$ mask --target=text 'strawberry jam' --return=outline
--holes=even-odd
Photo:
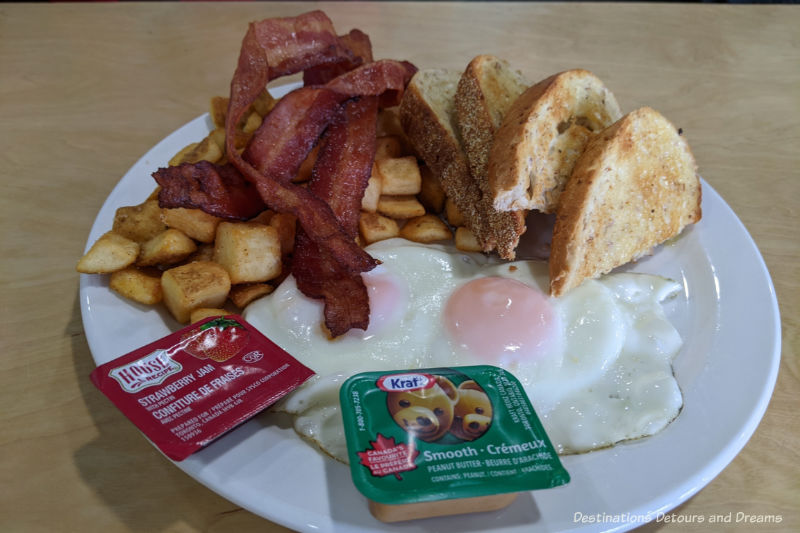
[[[180,461],[271,405],[306,381],[313,373],[236,314],[223,317],[207,318],[96,368],[90,376],[93,383],[169,458]]]
[[[522,386],[512,374],[494,366],[467,366],[463,367],[362,373],[349,378],[339,390],[352,477],[356,486],[369,500],[370,511],[380,520],[389,522],[470,512],[495,510],[510,505],[519,492],[556,487],[568,483],[569,479]]]

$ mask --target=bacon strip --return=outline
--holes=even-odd
[[[303,81],[305,86],[318,85],[323,85],[337,76],[353,69],[365,63],[369,63],[373,61],[371,42],[368,35],[357,29],[353,29],[350,33],[338,37],[339,45],[349,52],[349,57],[328,65],[321,65],[307,69],[303,72]]]
[[[392,107],[399,104],[404,90],[411,78],[417,70],[415,66],[408,62],[385,59],[363,65],[341,75],[328,82],[325,87],[349,96],[364,95],[382,96],[380,102],[381,107]]]
[[[331,90],[315,88],[301,88],[293,91],[281,98],[256,131],[241,157],[250,164],[261,174],[267,174],[272,178],[284,181],[292,179],[328,124],[341,112],[342,95]]]
[[[260,172],[238,154],[234,145],[235,126],[275,72],[285,73],[298,66],[300,62],[287,60],[283,54],[276,54],[273,50],[266,54],[257,38],[256,26],[252,23],[243,41],[237,68],[231,83],[231,93],[226,121],[226,151],[231,162],[248,180],[255,184],[259,193],[266,204],[279,212],[288,212],[294,214],[309,237],[331,253],[335,259],[354,272],[370,271],[378,263],[365,252],[342,230],[329,206],[307,189],[283,181],[280,176],[272,177],[267,169],[266,174]],[[309,33],[297,30],[299,24],[295,24],[295,31],[282,37],[289,40],[308,37]],[[280,57],[280,68],[271,66],[269,62],[271,58]],[[284,135],[295,136],[298,132],[283,130]]]
[[[371,173],[375,150],[378,98],[373,96],[351,101],[346,104],[343,119],[331,124],[324,137],[309,187],[314,194],[328,203],[345,231],[354,239],[357,233],[361,201]],[[360,274],[348,271],[328,253],[301,231],[296,238],[292,271],[299,289],[308,297],[325,299],[325,323],[332,337],[336,337],[354,328],[367,329],[369,322],[369,296]]]
[[[244,220],[254,217],[266,208],[266,206],[253,185],[243,178],[239,172],[231,165],[215,165],[207,161],[201,161],[195,164],[184,164],[160,169],[152,175],[161,187],[158,197],[160,207],[169,208],[183,207],[188,208],[199,208],[208,213],[225,219]]]

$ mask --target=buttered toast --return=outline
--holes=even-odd
[[[524,229],[524,216],[520,213],[502,213],[493,209],[490,197],[484,194],[471,173],[458,126],[455,107],[455,96],[461,73],[453,70],[437,69],[419,70],[410,81],[404,93],[400,106],[400,122],[410,143],[429,168],[440,178],[442,187],[447,195],[454,203],[465,219],[467,227],[471,230],[483,251],[488,252],[497,249],[502,257],[513,258],[516,242],[504,242],[505,234],[494,229],[498,227],[512,228],[509,234],[518,236]]]
[[[551,295],[558,296],[579,285],[584,279],[597,277],[648,253],[657,245],[679,234],[685,226],[701,219],[701,186],[695,160],[686,141],[666,118],[651,108],[644,107],[630,113],[592,138],[575,164],[571,177],[564,188],[555,222],[549,266]]]
[[[622,114],[614,96],[593,73],[580,69],[574,69],[550,76],[526,90],[511,106],[495,136],[489,157],[488,172],[494,207],[498,210],[534,209],[546,213],[555,213],[559,198],[577,160],[592,135],[602,130],[620,118]]]

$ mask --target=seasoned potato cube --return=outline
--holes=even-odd
[[[375,160],[400,157],[403,153],[403,146],[400,137],[396,135],[388,135],[384,136],[381,136],[376,139],[376,147]]]
[[[393,107],[391,108],[381,109],[378,114],[377,131],[377,136],[383,136],[390,135],[401,136],[405,134],[399,118],[399,107]]]
[[[137,264],[139,266],[171,265],[181,261],[196,251],[197,247],[194,241],[179,230],[170,228],[166,230],[152,239],[142,244]]]
[[[79,261],[76,267],[77,272],[88,274],[102,274],[114,272],[122,269],[132,264],[138,255],[140,247],[138,243],[113,232],[108,232],[97,240]]]
[[[376,213],[363,212],[360,214],[359,225],[360,235],[366,245],[382,240],[399,236],[399,226],[395,220],[380,215]]]
[[[169,166],[176,166],[185,163],[196,163],[202,160],[208,161],[214,163],[220,160],[223,154],[220,147],[210,135],[198,143],[192,143],[181,150],[168,162]]]
[[[210,114],[215,127],[224,129],[229,99],[226,97],[216,96],[211,98],[210,103]]]
[[[457,228],[455,234],[455,244],[458,250],[469,252],[481,252],[482,249],[472,231],[467,228],[462,226]]]
[[[128,267],[112,273],[110,277],[109,284],[110,288],[124,297],[146,305],[154,305],[162,301],[162,290],[160,277],[160,272],[156,271],[152,272],[143,270],[133,267]]]
[[[281,252],[285,255],[292,252],[294,248],[297,220],[294,215],[287,213],[274,213],[269,222],[269,226],[273,227],[277,232],[279,239]]]
[[[262,122],[262,117],[256,112],[251,112],[246,118],[241,128],[243,132],[250,134],[256,131]]]
[[[204,307],[219,307],[224,303],[230,290],[230,278],[225,268],[214,262],[199,261],[175,267],[164,272],[161,279],[164,303],[175,319],[182,323],[188,322],[192,310]]]
[[[377,209],[379,213],[392,218],[401,219],[411,218],[425,214],[425,210],[421,203],[413,195],[393,196],[382,195],[379,199]]]
[[[200,243],[197,247],[196,251],[186,258],[185,262],[204,261],[213,261],[214,246],[213,243]]]
[[[292,182],[299,183],[306,182],[311,180],[313,168],[316,162],[319,151],[319,143],[311,151],[301,165],[296,176],[292,180]]]
[[[213,259],[228,271],[232,283],[263,282],[274,278],[281,274],[281,245],[278,232],[274,227],[262,224],[247,222],[236,223],[232,222],[223,222],[218,225]]]
[[[251,105],[251,108],[262,117],[268,114],[277,103],[277,101],[265,88]]]
[[[421,181],[421,189],[418,198],[428,211],[435,213],[441,213],[445,204],[445,194],[442,188],[439,178],[428,167],[424,165],[420,167]]]
[[[224,127],[218,127],[209,134],[209,138],[220,148],[220,152],[224,155],[225,149],[225,132]]]
[[[213,317],[223,316],[231,314],[231,312],[225,309],[219,308],[199,308],[192,311],[191,310],[189,322],[194,323],[198,322],[206,318]]]
[[[462,214],[457,207],[453,201],[448,197],[445,202],[445,215],[447,220],[450,225],[456,227],[465,225],[465,220]]]
[[[241,309],[243,309],[253,301],[261,297],[269,294],[273,292],[274,288],[273,286],[266,283],[254,283],[250,284],[241,284],[232,286],[229,296],[234,305]]]
[[[418,164],[416,158],[411,156],[375,160],[375,165],[381,177],[381,194],[386,195],[417,195],[421,190],[421,176]]]
[[[166,226],[161,218],[161,209],[158,205],[157,198],[153,200],[148,200],[136,206],[126,206],[118,208],[115,215],[112,227],[112,231],[117,234],[140,243],[147,241],[165,230]]]
[[[445,223],[437,216],[432,214],[427,214],[422,216],[408,220],[400,231],[400,236],[411,241],[422,243],[429,243],[444,240],[452,239],[452,233]]]
[[[377,211],[378,202],[381,194],[381,178],[373,164],[373,171],[371,177],[370,177],[362,199],[362,210],[374,213]]]
[[[189,237],[195,240],[205,243],[210,243],[214,241],[217,227],[222,220],[199,209],[178,208],[162,209],[162,220],[167,226],[181,231]]]

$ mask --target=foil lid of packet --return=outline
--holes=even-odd
[[[470,498],[556,487],[568,483],[570,479],[542,426],[522,386],[512,374],[494,366],[466,366],[454,368],[436,368],[401,371],[360,373],[348,379],[339,390],[352,478],[359,491],[373,502],[392,505],[409,504],[459,498]]]
[[[306,381],[314,372],[297,361],[237,314],[204,319],[96,368],[90,375],[92,382],[170,459],[180,461],[268,407]]]

